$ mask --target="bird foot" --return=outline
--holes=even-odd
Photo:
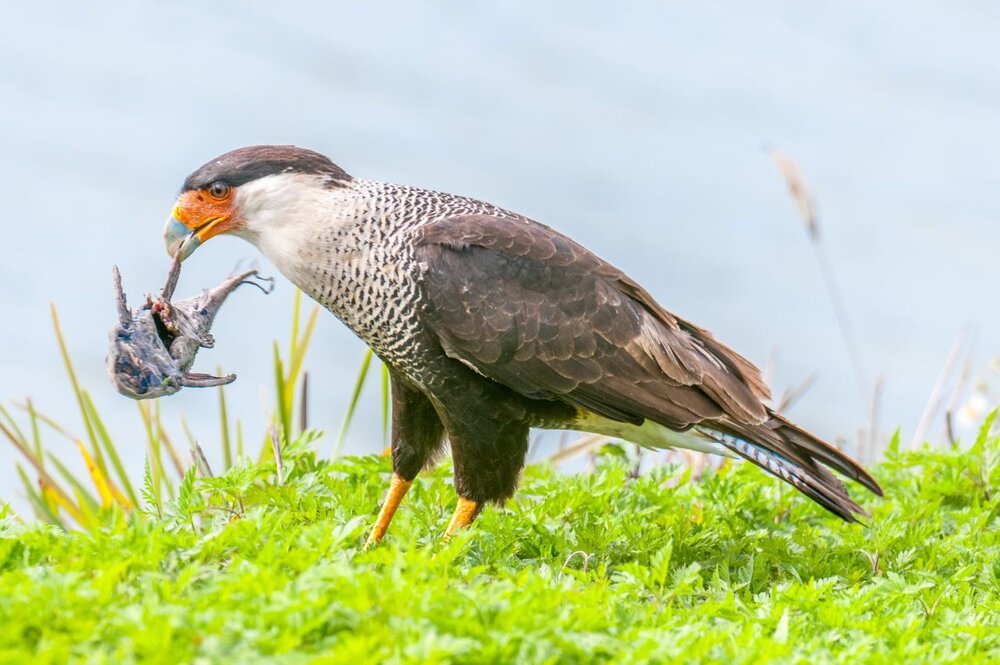
[[[482,504],[460,496],[456,509],[444,535],[444,540],[447,541],[456,530],[469,526],[476,518],[482,510]]]
[[[379,543],[386,533],[395,513],[412,484],[412,480],[406,480],[397,474],[393,473],[388,493],[370,534],[363,547],[364,551]]]

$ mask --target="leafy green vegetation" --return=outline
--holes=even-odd
[[[873,513],[868,527],[847,526],[752,467],[732,463],[694,483],[683,469],[663,467],[633,479],[628,462],[605,454],[593,473],[567,476],[543,466],[529,467],[520,494],[502,510],[488,510],[472,529],[444,544],[439,539],[454,501],[446,464],[420,477],[382,545],[365,552],[361,546],[387,482],[390,466],[383,456],[324,462],[313,453],[314,435],[306,434],[283,451],[280,483],[275,462],[239,463],[219,478],[199,478],[189,469],[172,500],[128,517],[116,502],[102,508],[97,525],[74,532],[6,517],[0,523],[0,660],[84,658],[96,662],[267,661],[572,662],[660,660],[914,662],[993,661],[1000,656],[1000,440],[983,435],[969,452],[894,452],[876,470],[889,498],[866,503]]]
[[[997,662],[1000,657],[1000,439],[992,433],[993,415],[969,449],[899,452],[897,439],[875,471],[887,498],[862,497],[872,514],[867,526],[845,525],[786,486],[746,464],[728,463],[693,480],[690,467],[660,466],[640,475],[625,449],[612,444],[598,449],[593,472],[569,476],[546,464],[528,466],[519,494],[502,509],[488,509],[472,528],[443,543],[440,538],[455,502],[447,462],[419,476],[383,543],[367,552],[361,547],[389,480],[390,462],[383,456],[323,460],[315,452],[340,447],[305,429],[302,369],[315,314],[299,327],[299,303],[286,356],[276,346],[273,424],[255,452],[245,452],[242,428],[227,418],[225,393],[219,390],[221,467],[214,475],[196,438],[188,432],[189,463],[164,429],[156,403],[139,405],[149,451],[142,479],[128,477],[105,426],[63,352],[87,436],[77,442],[88,475],[76,478],[64,463],[44,450],[40,431],[68,431],[23,403],[25,423],[0,406],[0,432],[31,466],[19,470],[37,519],[31,522],[0,508],[0,662],[498,662],[952,662]],[[345,431],[371,363],[363,364],[345,419]]]

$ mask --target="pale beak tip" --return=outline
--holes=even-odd
[[[164,240],[167,252],[170,257],[183,261],[195,251],[201,242],[190,229],[174,217],[171,217],[168,221],[164,230]]]

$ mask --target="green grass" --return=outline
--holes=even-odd
[[[503,509],[487,510],[474,527],[445,544],[439,540],[454,501],[447,464],[420,476],[382,545],[367,552],[360,548],[386,486],[391,467],[383,456],[319,461],[309,434],[283,450],[283,483],[277,482],[275,462],[240,463],[218,478],[198,478],[190,470],[164,506],[130,514],[111,501],[90,527],[71,531],[5,516],[0,526],[0,661],[173,662],[553,662],[717,661],[730,662],[995,662],[1000,656],[1000,442],[986,434],[967,452],[891,452],[875,471],[888,497],[864,502],[873,513],[868,527],[845,525],[749,465],[731,464],[695,483],[680,469],[662,467],[633,479],[627,459],[605,454],[593,473],[567,476],[544,466],[529,467],[517,497]]]
[[[320,460],[316,450],[338,451],[374,362],[365,356],[338,435],[325,441],[308,430],[303,365],[317,315],[314,308],[302,324],[298,297],[287,351],[274,347],[275,390],[270,428],[245,445],[242,425],[230,422],[222,388],[218,394],[220,465],[212,475],[197,437],[184,426],[187,451],[167,432],[155,401],[137,409],[148,446],[143,478],[131,478],[86,389],[79,384],[53,312],[58,343],[81,415],[82,438],[43,415],[30,401],[12,410],[0,405],[0,433],[28,464],[18,469],[35,521],[0,506],[0,663],[13,662],[456,662],[460,663],[609,662],[1000,662],[1000,438],[992,434],[993,415],[969,450],[899,452],[897,440],[875,471],[887,498],[862,497],[872,514],[867,526],[845,525],[779,482],[748,465],[729,463],[696,482],[685,468],[658,467],[635,478],[635,461],[618,445],[600,447],[593,472],[568,476],[545,464],[528,467],[519,494],[502,509],[488,509],[472,528],[444,544],[440,537],[455,502],[447,463],[420,475],[381,546],[366,552],[361,547],[389,481],[387,457]],[[85,465],[83,475],[45,449],[43,432],[73,439]],[[382,370],[383,429],[388,415],[386,374]]]

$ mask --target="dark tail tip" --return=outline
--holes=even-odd
[[[824,508],[848,522],[861,522],[858,516],[868,516],[867,512],[853,500],[844,485],[829,469],[833,469],[858,482],[878,496],[883,496],[882,488],[861,466],[839,451],[778,416],[763,425],[751,427],[722,423],[718,424],[719,429],[701,427],[700,430],[729,449],[792,486]]]
[[[779,433],[791,445],[804,452],[807,457],[819,462],[857,482],[878,496],[884,496],[884,491],[877,481],[857,462],[837,448],[825,442],[795,425],[779,414],[772,413],[772,419],[768,424],[769,428]]]

